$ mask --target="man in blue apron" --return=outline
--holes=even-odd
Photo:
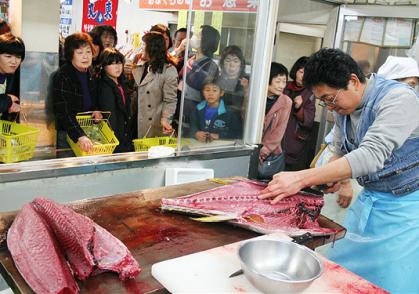
[[[339,189],[339,181],[355,177],[364,189],[349,211],[344,225],[347,229],[346,237],[335,244],[328,254],[329,258],[368,280],[389,291],[399,293],[419,293],[419,97],[415,90],[405,84],[383,78],[374,74],[367,80],[355,61],[348,55],[337,49],[322,49],[311,56],[305,67],[304,83],[325,106],[336,113],[334,140],[335,159],[322,167],[294,172],[284,172],[276,174],[265,190],[261,193],[260,198],[273,198],[272,203],[297,192],[304,187],[328,183],[330,193]]]

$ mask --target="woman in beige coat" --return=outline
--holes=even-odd
[[[163,133],[170,133],[174,130],[171,125],[173,115],[176,109],[177,99],[177,81],[178,74],[174,63],[167,58],[167,51],[164,38],[162,34],[157,32],[149,32],[142,38],[145,44],[144,53],[141,61],[132,72],[135,81],[134,110],[138,107],[138,132],[137,130],[138,138],[159,136]]]

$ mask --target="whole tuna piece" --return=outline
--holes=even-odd
[[[97,273],[105,271],[113,271],[118,273],[122,280],[135,277],[141,270],[137,262],[123,243],[106,230],[95,223],[90,219],[76,212],[70,208],[45,198],[37,198],[31,203],[34,207],[44,218],[50,225],[54,232],[67,257],[73,271],[81,281],[85,279],[93,272]]]
[[[65,294],[79,293],[79,289],[55,237],[51,229],[47,223],[33,208],[31,204],[26,204],[16,217],[8,232],[7,239],[7,245],[17,268],[30,287],[37,293],[47,294],[50,293],[60,293]]]

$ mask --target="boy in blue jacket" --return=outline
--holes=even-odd
[[[240,118],[237,112],[232,111],[225,106],[224,101],[220,98],[223,96],[224,92],[217,80],[211,79],[206,79],[203,84],[202,91],[205,101],[203,101],[196,106],[196,110],[191,117],[191,136],[202,142],[212,142],[213,140],[224,139],[236,139],[241,137],[242,127]]]

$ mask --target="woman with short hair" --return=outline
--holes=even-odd
[[[64,54],[66,62],[58,71],[53,78],[53,104],[55,116],[57,133],[57,149],[65,148],[69,148],[66,138],[67,134],[74,142],[79,144],[81,150],[85,152],[91,152],[93,148],[93,144],[83,131],[76,119],[76,114],[82,112],[93,111],[91,116],[98,120],[102,117],[96,106],[97,89],[96,80],[90,73],[89,69],[92,63],[92,39],[88,34],[79,32],[71,35],[66,38],[64,44]],[[65,153],[57,154],[59,157],[69,155]]]
[[[224,90],[224,94],[223,99],[226,105],[230,107],[235,111],[241,112],[243,104],[244,97],[248,84],[248,77],[245,73],[245,59],[242,51],[239,46],[233,45],[224,48],[221,54],[219,65],[221,70],[220,82]]]
[[[286,170],[291,171],[295,171],[304,169],[308,167],[314,154],[311,154],[309,146],[313,135],[313,129],[315,114],[315,100],[312,91],[306,88],[303,83],[304,69],[305,64],[307,63],[308,57],[304,56],[298,59],[293,66],[290,72],[290,77],[292,81],[288,82],[287,86],[284,92],[293,102],[289,119],[283,142],[283,147],[285,156]]]
[[[18,96],[19,90],[19,82],[15,75],[16,70],[18,69],[25,57],[25,46],[21,38],[17,37],[10,33],[0,35],[0,118],[3,120],[12,120],[16,119],[16,115],[20,110],[19,100]]]

